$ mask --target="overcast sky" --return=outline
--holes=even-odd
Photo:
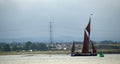
[[[97,41],[103,40],[107,40],[120,41],[120,0],[0,0],[0,41],[4,41],[8,39],[11,39],[12,42],[14,39],[31,38],[48,38],[47,41],[49,38],[49,23],[51,19],[52,23],[53,29],[53,33],[54,39],[61,38],[68,38],[69,41],[69,38],[73,38],[73,40],[82,41],[83,41],[84,29],[86,26],[89,20],[90,14],[92,13],[93,15],[91,21],[92,26],[91,27],[91,39]]]

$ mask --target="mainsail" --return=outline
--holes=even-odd
[[[82,51],[82,53],[88,53],[89,51],[89,37],[87,35],[86,31],[84,31],[84,41]]]
[[[90,28],[91,20],[91,16],[89,19],[89,22],[84,32],[84,37],[83,46],[82,53],[89,53],[89,45],[90,33]]]
[[[91,31],[90,27],[91,21],[91,16],[89,19],[89,22],[86,28],[87,31],[89,35],[87,36],[90,36],[90,31]]]

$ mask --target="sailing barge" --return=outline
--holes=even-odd
[[[84,38],[83,45],[82,52],[75,52],[75,45],[74,41],[72,47],[71,52],[71,56],[97,56],[97,52],[96,48],[95,48],[93,43],[90,39],[90,32],[91,28],[90,30],[91,20],[91,16],[89,19],[89,22],[84,31]],[[89,47],[90,49],[89,45],[91,45],[92,49],[92,51],[89,51]]]

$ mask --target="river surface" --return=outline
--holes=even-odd
[[[54,55],[40,54],[35,55],[37,54],[33,55],[1,55],[0,58],[0,64],[120,64],[120,54],[105,54],[105,57],[93,56],[86,56],[72,57],[69,55],[62,54],[58,55],[56,54]]]

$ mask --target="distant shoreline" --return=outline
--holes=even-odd
[[[20,52],[13,51],[11,52],[0,52],[0,55],[20,55],[33,54],[70,54],[70,51],[40,51],[28,52],[29,51],[24,52],[20,51]],[[102,52],[105,54],[120,54],[120,52],[118,51],[106,51],[108,52],[104,51]],[[98,52],[99,54],[99,51]]]

